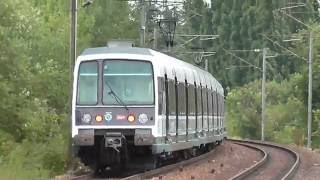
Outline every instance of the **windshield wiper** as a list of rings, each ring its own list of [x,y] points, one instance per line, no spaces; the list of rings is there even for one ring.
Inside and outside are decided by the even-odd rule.
[[[110,91],[107,93],[114,98],[118,104],[122,105],[126,110],[129,110],[127,106],[121,99],[113,90],[111,86],[110,86],[108,82],[105,82],[108,87],[109,87]]]

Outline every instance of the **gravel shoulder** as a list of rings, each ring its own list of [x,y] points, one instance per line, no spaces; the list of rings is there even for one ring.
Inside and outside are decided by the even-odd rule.
[[[299,153],[301,161],[300,164],[299,168],[296,174],[293,179],[296,180],[304,179],[305,180],[316,180],[320,179],[320,152],[313,151],[303,147],[291,146],[289,147],[293,149],[298,153]]]
[[[154,177],[153,179],[179,180],[194,179],[201,179],[205,180],[210,179],[227,179],[235,175],[246,168],[254,164],[262,158],[262,155],[258,151],[239,145],[227,142],[226,142],[221,145],[215,148],[213,155],[204,162],[196,165],[190,165],[168,173],[164,174],[159,177]]]

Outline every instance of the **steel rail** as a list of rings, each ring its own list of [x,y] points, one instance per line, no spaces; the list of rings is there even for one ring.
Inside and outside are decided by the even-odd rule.
[[[93,173],[87,173],[89,174],[79,175],[81,176],[76,176],[68,178],[70,180],[88,180],[92,179],[93,175]]]
[[[260,161],[259,161],[248,168],[247,168],[239,173],[228,179],[231,180],[236,180],[243,179],[249,175],[250,174],[251,174],[257,169],[263,165],[267,162],[268,154],[266,151],[261,148],[250,145],[249,144],[241,143],[236,142],[235,144],[237,144],[248,147],[252,149],[256,149],[256,150],[260,151],[263,156]]]
[[[137,174],[127,177],[121,179],[124,180],[137,180],[150,178],[164,173],[169,173],[167,172],[172,171],[185,166],[191,165],[196,165],[201,163],[209,157],[215,152],[215,149],[212,149],[211,151],[196,157],[173,164],[168,165],[142,173]]]
[[[282,180],[287,180],[292,178],[296,172],[300,163],[300,157],[298,153],[288,148],[274,143],[257,141],[251,140],[243,140],[229,139],[226,141],[228,141],[243,145],[246,144],[254,144],[264,146],[271,147],[275,148],[280,149],[289,153],[294,158],[294,162],[290,169],[288,171],[281,179]],[[232,178],[239,179],[243,179],[253,173],[257,168],[258,167],[252,166],[248,169],[247,169],[239,173],[230,179],[234,179]],[[253,168],[254,168],[254,170],[250,170],[250,168]],[[244,175],[240,175],[243,174],[244,172]],[[249,173],[250,171],[251,173]],[[239,175],[239,178],[238,177]]]

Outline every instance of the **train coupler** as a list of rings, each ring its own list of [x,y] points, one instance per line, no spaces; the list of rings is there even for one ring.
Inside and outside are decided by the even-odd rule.
[[[107,132],[105,135],[105,147],[107,148],[111,148],[115,150],[116,152],[120,153],[119,147],[120,148],[121,148],[126,140],[124,135],[120,132]]]

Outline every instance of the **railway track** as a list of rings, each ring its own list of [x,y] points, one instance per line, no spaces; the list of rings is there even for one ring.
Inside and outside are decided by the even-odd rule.
[[[157,176],[161,176],[161,174],[163,174],[173,170],[182,169],[183,169],[184,166],[193,165],[199,164],[207,160],[207,158],[211,156],[215,151],[214,149],[211,151],[201,155],[187,160],[161,167],[157,169],[152,170],[137,174],[124,178],[122,179],[125,180],[135,180],[146,179],[151,178]]]
[[[273,143],[257,141],[241,140],[236,140],[231,139],[227,140],[237,144],[242,145],[249,147],[260,149],[264,154],[263,158],[258,162],[247,169],[242,171],[236,175],[230,178],[231,180],[246,179],[279,179],[284,180],[291,179],[294,175],[299,166],[300,160],[299,154],[290,149]]]
[[[212,155],[215,151],[215,149],[211,150],[211,151],[196,157],[173,164],[171,164],[152,170],[150,170],[145,172],[139,173],[129,176],[120,179],[124,180],[135,180],[146,179],[151,178],[157,176],[161,176],[161,174],[163,174],[167,172],[181,168],[185,167],[183,166],[194,165],[199,164],[207,160],[208,157],[212,156]],[[71,180],[84,180],[97,179],[93,177],[93,174],[88,174],[84,175],[75,177],[72,177]],[[104,179],[102,178],[96,178],[99,179]],[[112,178],[107,178],[110,179],[114,179]]]
[[[239,140],[229,139],[226,141],[236,144],[248,147],[257,151],[261,153],[261,158],[259,161],[230,178],[230,180],[249,179],[279,179],[286,180],[292,178],[296,171],[299,165],[300,161],[299,155],[294,151],[282,146],[276,144],[258,141],[244,140]],[[190,165],[195,166],[196,164],[200,164],[206,162],[208,158],[214,154],[215,150],[209,152],[194,158],[193,158],[180,162],[152,170],[135,174],[121,179],[124,180],[133,180],[148,179],[154,177],[160,177],[170,171],[178,170],[182,170],[186,166]],[[83,180],[92,179],[92,175],[85,175],[77,177],[70,178],[76,180]]]

